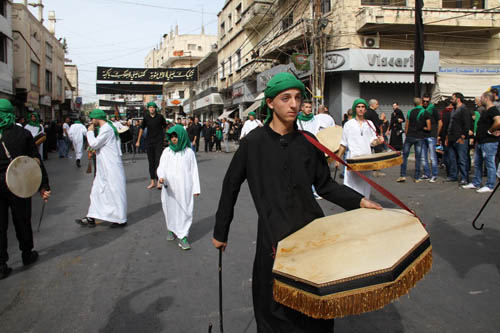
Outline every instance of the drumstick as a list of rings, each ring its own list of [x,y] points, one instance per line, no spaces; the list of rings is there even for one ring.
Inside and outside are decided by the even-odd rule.
[[[219,248],[219,310],[220,328],[220,332],[222,333],[223,331],[223,315],[222,296],[222,251],[223,247]]]
[[[473,228],[477,230],[482,230],[484,226],[484,224],[481,224],[481,226],[477,227],[475,224],[477,220],[488,203],[500,185],[500,181],[499,181],[483,205],[474,219],[472,223]]]
[[[46,203],[44,199],[43,202],[43,203],[41,212],[39,221],[37,229],[37,232],[40,232],[40,228],[41,224],[44,214],[45,205]]]

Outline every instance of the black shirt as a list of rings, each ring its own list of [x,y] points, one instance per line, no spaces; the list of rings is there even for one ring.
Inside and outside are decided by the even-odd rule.
[[[498,141],[498,137],[491,135],[486,132],[490,129],[494,122],[494,117],[500,116],[500,113],[496,106],[494,106],[486,110],[481,113],[477,126],[476,139],[479,144],[490,143]]]
[[[430,118],[429,114],[425,110],[422,106],[417,106],[408,112],[407,118],[409,123],[408,126],[408,131],[406,134],[407,137],[424,138],[427,133],[423,129],[426,124],[426,120]]]
[[[431,131],[424,131],[424,137],[435,137],[436,139],[437,135],[438,123],[440,119],[439,113],[435,108],[434,104],[431,103],[426,109],[426,112],[429,117],[428,117],[431,121]]]
[[[198,124],[194,123],[193,122],[192,128],[192,132],[194,136],[198,138],[198,142],[199,141],[202,128],[202,126],[199,122]]]
[[[468,134],[471,127],[471,121],[472,119],[471,114],[464,104],[463,104],[455,110],[451,112],[450,123],[448,127],[448,140],[450,144],[456,142],[462,135],[466,138],[468,138]]]
[[[370,108],[368,108],[364,116],[365,119],[367,120],[371,120],[374,125],[375,126],[377,135],[380,135],[380,130],[381,122],[378,115],[376,111]]]
[[[0,142],[3,141],[12,159],[8,158],[4,148],[0,143],[0,188],[6,188],[5,179],[5,174],[9,165],[11,160],[19,156],[25,155],[30,157],[39,159],[42,173],[42,179],[41,188],[49,190],[49,182],[47,173],[40,156],[32,135],[28,130],[14,124],[10,127],[4,129]]]
[[[148,129],[148,133],[146,139],[146,144],[151,145],[162,144],[165,136],[166,121],[163,115],[157,113],[154,117],[151,117],[148,112],[144,117],[141,127],[144,130],[146,127]]]

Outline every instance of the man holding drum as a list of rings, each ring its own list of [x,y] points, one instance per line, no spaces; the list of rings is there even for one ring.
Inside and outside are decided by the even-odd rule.
[[[226,249],[230,224],[234,214],[234,208],[242,182],[247,180],[259,216],[256,253],[253,272],[252,287],[254,310],[258,332],[331,332],[333,328],[333,320],[315,320],[274,301],[272,293],[272,270],[277,242],[308,224],[315,219],[324,215],[313,195],[311,186],[314,185],[319,195],[349,210],[361,207],[381,209],[379,205],[365,198],[355,191],[332,180],[327,162],[323,153],[312,145],[297,128],[296,118],[305,94],[305,86],[290,73],[279,73],[268,82],[261,108],[267,111],[268,115],[264,126],[254,130],[242,139],[225,175],[218,208],[212,242],[216,248]]]
[[[24,155],[34,158],[40,165],[42,173],[42,180],[40,188],[40,194],[46,202],[50,196],[50,190],[48,176],[45,169],[32,136],[30,132],[15,124],[14,110],[12,105],[7,99],[0,99],[0,140],[2,144],[0,146],[0,200],[0,279],[6,278],[11,272],[11,268],[6,265],[9,258],[7,251],[7,241],[8,211],[10,206],[14,226],[22,255],[23,265],[27,266],[35,262],[38,258],[38,253],[33,250],[33,238],[31,226],[31,199],[17,197],[7,188],[6,179],[6,172],[10,163],[14,158]]]

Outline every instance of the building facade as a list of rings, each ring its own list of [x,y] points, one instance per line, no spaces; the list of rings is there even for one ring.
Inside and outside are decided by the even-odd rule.
[[[70,110],[61,107],[65,101],[65,90],[69,89],[65,74],[64,58],[65,54],[65,47],[61,41],[55,37],[53,29],[49,31],[40,20],[34,17],[24,4],[14,3],[12,7],[12,32],[14,47],[14,75],[15,101],[20,113],[24,115],[28,111],[38,111],[42,120],[59,120],[69,114]]]
[[[12,21],[11,16],[12,6],[10,1],[2,0],[0,3],[0,98],[5,98],[12,100],[14,94],[13,85],[14,65],[13,54],[12,31]]]

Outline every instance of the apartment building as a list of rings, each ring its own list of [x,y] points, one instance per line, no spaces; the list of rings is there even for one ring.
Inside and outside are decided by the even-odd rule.
[[[200,34],[179,34],[178,25],[175,30],[171,30],[169,34],[164,35],[159,46],[148,53],[145,59],[145,68],[156,68],[160,67],[167,68],[194,67],[201,59],[214,50],[217,42],[217,36],[205,34],[203,26]],[[168,82],[164,84],[163,96],[145,96],[145,102],[152,100],[156,100],[166,112],[169,117],[175,117],[185,114],[182,106],[185,100],[193,96],[194,83],[190,82]]]
[[[0,2],[0,98],[7,98],[11,101],[14,93],[13,86],[13,74],[14,70],[12,34],[12,29],[11,10],[12,6],[10,1],[2,0]]]
[[[50,120],[61,119],[69,114],[70,110],[62,107],[65,100],[65,90],[70,89],[66,80],[64,62],[65,52],[63,43],[55,36],[54,26],[51,24],[51,32],[41,22],[42,17],[35,18],[24,4],[14,3],[12,7],[12,32],[14,47],[14,75],[15,101],[20,113],[24,114],[28,111],[38,111],[42,120]],[[49,20],[55,20],[55,15],[49,15]]]

